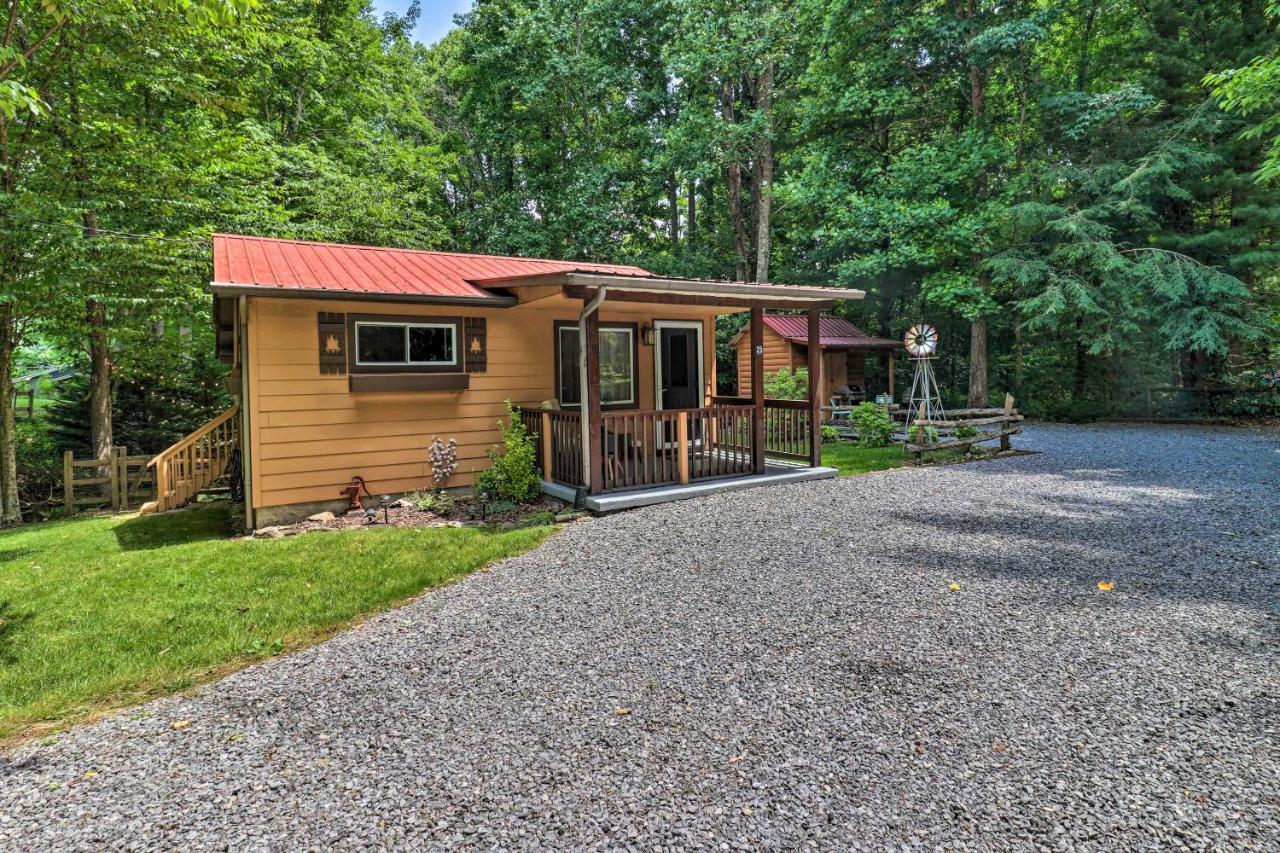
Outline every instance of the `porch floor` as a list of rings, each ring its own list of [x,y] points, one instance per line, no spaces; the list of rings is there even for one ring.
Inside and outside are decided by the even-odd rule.
[[[594,512],[605,513],[713,494],[764,486],[828,479],[837,477],[837,469],[828,467],[813,467],[769,459],[763,474],[694,482],[687,485],[668,485],[607,493],[586,497],[585,508]],[[543,481],[543,492],[566,502],[573,502],[575,495],[575,488],[561,484]]]

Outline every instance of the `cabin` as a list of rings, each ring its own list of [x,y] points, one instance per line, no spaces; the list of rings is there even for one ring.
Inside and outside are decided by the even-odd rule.
[[[376,497],[432,487],[428,447],[434,436],[458,441],[458,468],[447,487],[466,491],[488,462],[486,451],[500,441],[499,425],[510,401],[535,437],[545,492],[602,512],[727,489],[835,476],[820,464],[818,403],[765,400],[762,381],[748,382],[741,397],[716,397],[715,320],[725,314],[748,312],[748,339],[764,341],[767,310],[801,311],[811,341],[818,343],[820,312],[863,293],[851,289],[666,278],[633,266],[342,245],[218,233],[213,238],[213,291],[219,356],[233,366],[227,382],[237,405],[155,458],[159,511],[181,505],[230,466],[239,466],[249,528],[346,508],[342,490],[358,476]],[[763,376],[763,343],[746,360]]]
[[[891,401],[894,396],[895,352],[904,346],[901,341],[868,335],[848,320],[840,317],[822,316],[819,321],[820,376],[817,383],[823,407],[829,409],[834,400],[852,398],[855,403],[886,393]],[[806,316],[766,313],[763,318],[763,367],[766,378],[785,368],[807,368],[809,361],[809,346]],[[736,351],[739,393],[751,387],[753,363],[748,328],[744,327],[731,341]],[[867,388],[866,357],[874,352],[884,359],[884,380],[874,389]]]

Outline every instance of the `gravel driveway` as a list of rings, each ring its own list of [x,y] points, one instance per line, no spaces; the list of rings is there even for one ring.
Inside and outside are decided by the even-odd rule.
[[[492,847],[932,849],[1277,849],[1280,823],[1280,436],[1246,431],[1148,427],[1032,427],[1021,443],[1042,455],[756,490],[638,510],[574,525],[540,549],[422,599],[311,650],[242,671],[187,698],[166,699],[0,760],[0,845],[9,848],[223,848]]]

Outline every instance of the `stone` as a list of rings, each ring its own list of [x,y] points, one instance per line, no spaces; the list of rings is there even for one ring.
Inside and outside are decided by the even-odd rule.
[[[308,521],[320,523],[328,523],[336,520],[336,515],[332,512],[328,511],[324,511],[312,515],[307,518]]]

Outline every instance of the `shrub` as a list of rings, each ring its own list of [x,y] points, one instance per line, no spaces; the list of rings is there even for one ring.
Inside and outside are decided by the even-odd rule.
[[[442,491],[417,491],[405,496],[406,499],[414,509],[420,512],[431,512],[441,515],[447,514],[455,508],[455,499],[447,493]]]
[[[954,431],[954,436],[959,439],[969,438],[977,436],[979,431],[976,427],[967,425],[958,426]]]
[[[895,425],[893,420],[883,408],[871,402],[864,402],[853,409],[850,417],[857,433],[859,446],[869,448],[886,446],[890,444]]]
[[[1219,404],[1219,410],[1221,414],[1231,417],[1247,418],[1252,417],[1280,417],[1280,394],[1274,393],[1244,395],[1231,397]]]
[[[54,436],[42,420],[25,420],[16,421],[16,447],[18,487],[20,503],[38,512],[49,509],[48,502],[61,497],[63,472],[61,454]]]
[[[437,490],[442,490],[450,477],[455,473],[457,466],[457,444],[456,439],[451,437],[447,443],[443,442],[438,436],[434,436],[429,447],[429,460],[432,466],[432,477]]]
[[[782,368],[771,376],[766,376],[765,383],[765,397],[773,399],[799,400],[807,398],[808,388],[808,368]]]
[[[499,423],[502,434],[503,448],[493,447],[488,451],[491,466],[480,472],[475,485],[477,494],[487,502],[506,501],[521,503],[535,499],[541,491],[541,479],[535,463],[536,451],[534,443],[513,406],[507,401],[509,413],[507,420]]]
[[[834,426],[828,425],[821,425],[820,432],[821,443],[826,444],[838,442],[840,436],[838,431]]]

